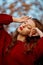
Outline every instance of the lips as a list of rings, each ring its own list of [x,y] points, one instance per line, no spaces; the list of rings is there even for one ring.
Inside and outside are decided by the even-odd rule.
[[[21,28],[20,26],[20,30],[23,30],[22,26]]]

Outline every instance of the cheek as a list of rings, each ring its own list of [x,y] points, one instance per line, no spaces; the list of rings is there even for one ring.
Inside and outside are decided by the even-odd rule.
[[[32,31],[30,29],[27,30],[28,34]]]
[[[26,28],[25,30],[24,28],[24,33],[29,34],[30,32],[30,30]]]

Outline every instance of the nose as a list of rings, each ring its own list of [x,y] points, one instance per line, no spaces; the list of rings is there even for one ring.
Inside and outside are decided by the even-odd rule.
[[[25,28],[25,26],[22,27]]]

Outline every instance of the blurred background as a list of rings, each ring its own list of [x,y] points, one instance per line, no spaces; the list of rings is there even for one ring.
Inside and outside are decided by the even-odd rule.
[[[0,13],[4,13],[9,14],[15,17],[26,16],[24,15],[29,16],[34,18],[38,18],[36,19],[40,20],[41,23],[43,23],[43,0],[0,0]],[[6,27],[7,26],[3,26],[6,28],[4,29],[7,29],[8,33],[14,32],[16,29],[20,24],[21,23],[17,24],[19,23],[11,23],[11,24]],[[9,28],[7,28],[7,27],[8,27]]]

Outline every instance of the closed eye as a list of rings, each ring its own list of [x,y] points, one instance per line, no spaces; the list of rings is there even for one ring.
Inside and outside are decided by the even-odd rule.
[[[28,27],[28,29],[32,29],[30,28]]]
[[[31,29],[30,25],[29,27],[26,28]]]
[[[32,28],[31,25],[26,26],[29,28],[27,29],[31,29]]]

